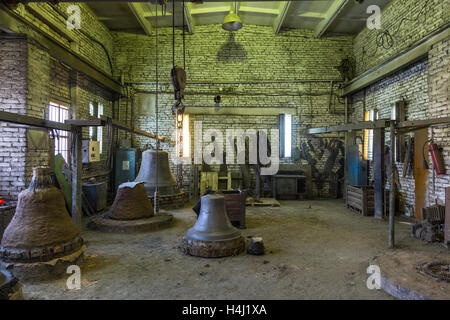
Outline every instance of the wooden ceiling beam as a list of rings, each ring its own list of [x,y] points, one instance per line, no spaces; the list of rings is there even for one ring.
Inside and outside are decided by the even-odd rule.
[[[153,28],[150,22],[146,17],[146,13],[143,8],[141,3],[135,3],[129,2],[128,5],[130,9],[146,35],[150,35],[152,34],[152,30]]]
[[[346,6],[348,4],[352,1],[350,0],[334,0],[334,1],[330,7],[325,15],[325,19],[319,23],[315,30],[315,37],[317,38],[321,38],[327,31],[332,24],[340,14]]]
[[[188,2],[185,2],[184,12],[183,12],[185,19],[185,23],[187,27],[189,34],[193,34],[194,32],[194,25],[195,27],[194,19],[193,19],[191,11],[192,11],[192,4]]]
[[[287,14],[292,3],[292,1],[285,1],[281,4],[278,16],[275,19],[273,25],[274,34],[277,35],[280,31],[285,20],[287,16]]]

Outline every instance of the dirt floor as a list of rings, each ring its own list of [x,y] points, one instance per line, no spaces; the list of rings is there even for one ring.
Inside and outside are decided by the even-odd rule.
[[[252,256],[244,253],[235,257],[208,259],[182,255],[177,248],[182,236],[195,222],[196,216],[190,208],[171,211],[175,218],[173,226],[163,230],[137,234],[113,234],[84,230],[82,234],[88,246],[85,261],[81,266],[82,278],[80,290],[69,290],[66,286],[66,278],[37,284],[24,284],[23,291],[26,299],[393,299],[382,290],[369,290],[366,285],[367,275],[366,270],[372,257],[387,252],[388,222],[377,220],[372,217],[362,217],[347,210],[342,200],[311,201],[281,201],[281,207],[247,207],[247,229],[241,230],[244,236],[262,236],[266,247],[266,256]],[[396,223],[396,242],[401,249],[436,253],[449,251],[438,244],[428,244],[409,237],[409,225]]]

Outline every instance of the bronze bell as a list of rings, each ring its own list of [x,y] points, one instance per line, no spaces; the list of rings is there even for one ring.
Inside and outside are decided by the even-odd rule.
[[[176,180],[170,169],[169,160],[169,152],[162,150],[147,150],[142,153],[142,160],[139,172],[135,180],[137,182],[143,182],[148,196],[153,197],[157,184],[159,193],[162,196],[167,196],[174,195],[178,193]]]
[[[33,168],[33,177],[28,189],[23,190],[19,195],[15,215],[6,229],[1,242],[0,253],[0,258],[5,261],[21,261],[25,262],[42,261],[47,261],[59,257],[71,254],[80,249],[83,245],[83,241],[80,237],[80,231],[71,218],[66,208],[63,194],[61,190],[52,185],[50,178],[50,169],[46,167]]]
[[[220,257],[236,255],[243,251],[245,246],[245,241],[240,232],[230,222],[226,213],[225,200],[222,195],[209,194],[201,197],[201,207],[200,214],[195,224],[184,236],[180,247],[183,252],[194,256],[207,257]]]

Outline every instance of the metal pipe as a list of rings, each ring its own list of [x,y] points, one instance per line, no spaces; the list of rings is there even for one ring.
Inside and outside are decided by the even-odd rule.
[[[187,82],[187,85],[258,85],[279,84],[292,84],[315,83],[325,83],[329,84],[331,81],[336,82],[343,83],[342,79],[326,80],[318,80],[314,79],[312,80],[303,80],[281,81],[229,81],[225,82],[203,81],[193,81]],[[125,82],[125,84],[150,85],[155,85],[157,81],[136,81],[132,82]],[[158,81],[159,84],[171,84],[171,81]]]
[[[395,141],[395,121],[391,121],[390,124],[390,162],[391,172],[390,181],[389,204],[389,248],[395,248],[395,227],[394,223],[395,205],[395,164],[395,155],[394,151]]]

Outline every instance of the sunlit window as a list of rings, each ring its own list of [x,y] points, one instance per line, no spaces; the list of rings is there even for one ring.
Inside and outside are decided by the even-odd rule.
[[[281,114],[280,117],[279,125],[280,125],[280,157],[285,158],[290,158],[291,156],[292,142],[292,115],[290,114]]]
[[[49,107],[49,120],[52,121],[64,123],[65,120],[69,119],[69,109],[65,106],[54,102],[50,102]],[[68,162],[69,138],[69,132],[62,130],[57,130],[58,137],[55,140],[55,155],[60,154],[62,155],[64,159]]]
[[[365,160],[373,160],[373,136],[374,132],[373,129],[365,129],[364,132],[364,155],[363,155]],[[378,113],[377,111],[372,109],[373,110],[366,110],[364,114],[364,121],[374,121],[378,119]]]

